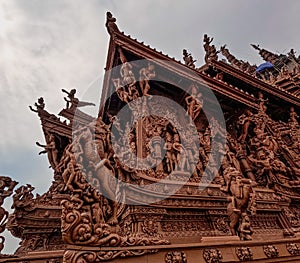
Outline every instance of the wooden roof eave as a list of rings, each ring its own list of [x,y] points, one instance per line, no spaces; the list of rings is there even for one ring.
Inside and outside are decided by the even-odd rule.
[[[109,44],[107,57],[106,61],[105,72],[103,83],[102,93],[101,96],[99,108],[99,112],[98,117],[103,115],[103,113],[104,107],[108,92],[110,76],[111,71],[109,70],[112,69],[114,66],[114,59],[116,51],[116,46],[115,41],[116,33],[114,33],[110,35],[110,39]]]
[[[279,89],[263,81],[253,77],[246,73],[236,68],[235,68],[228,64],[221,61],[212,61],[211,60],[210,65],[214,66],[222,71],[227,73],[253,86],[266,93],[270,94],[279,98],[285,101],[300,107],[300,99],[296,97],[289,93]]]
[[[107,59],[106,67],[106,71],[114,67],[114,57],[116,53],[116,47],[119,46],[123,49],[127,51],[136,55],[142,59],[156,60],[155,62],[175,73],[192,81],[208,86],[214,91],[232,99],[237,100],[242,103],[252,108],[257,108],[254,97],[248,94],[221,81],[212,78],[199,71],[199,69],[193,69],[170,57],[150,47],[143,44],[120,32],[115,32],[111,35]],[[103,108],[104,104],[107,99],[108,90],[109,86],[109,81],[110,77],[109,74],[105,76],[103,87],[103,90],[101,100],[102,109],[100,109],[99,116],[103,116]]]

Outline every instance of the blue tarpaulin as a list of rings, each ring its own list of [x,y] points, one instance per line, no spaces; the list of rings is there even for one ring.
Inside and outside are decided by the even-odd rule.
[[[266,69],[274,67],[274,65],[273,64],[269,62],[264,62],[266,63],[263,63],[256,68],[256,72],[260,72]]]

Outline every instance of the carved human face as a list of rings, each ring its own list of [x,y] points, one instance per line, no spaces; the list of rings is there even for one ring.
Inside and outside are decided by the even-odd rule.
[[[244,219],[246,222],[250,222],[250,220],[247,214],[246,216],[245,214]]]
[[[179,142],[179,135],[178,134],[174,134],[174,140],[175,142]]]
[[[149,70],[152,71],[154,70],[154,65],[151,65],[151,63],[148,67]]]
[[[131,150],[134,150],[132,151],[136,150],[136,147],[135,142],[131,142],[130,145]]]
[[[191,90],[192,94],[192,95],[196,95],[197,94],[197,90],[196,86],[193,85]]]
[[[176,263],[183,263],[183,261],[181,253],[177,252],[174,252],[173,258],[173,262]]]

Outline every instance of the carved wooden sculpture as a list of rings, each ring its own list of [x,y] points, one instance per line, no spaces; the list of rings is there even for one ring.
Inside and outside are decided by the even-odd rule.
[[[11,195],[12,195],[14,188],[18,183],[19,182],[14,181],[10,178],[5,176],[0,176],[0,234],[4,232],[8,218],[9,213],[2,207],[3,204],[5,199]],[[0,254],[4,247],[4,243],[5,239],[3,236],[0,236]]]
[[[106,70],[118,69],[105,80],[101,109],[98,116],[94,118],[79,111],[78,107],[93,104],[77,99],[75,90],[66,91],[66,108],[59,114],[69,119],[68,124],[47,112],[42,97],[30,109],[39,115],[45,135],[46,142],[41,153],[47,153],[50,164],[54,171],[54,182],[45,194],[34,197],[32,192],[34,187],[28,184],[17,189],[14,197],[14,211],[7,225],[14,235],[23,239],[16,255],[28,252],[62,249],[68,244],[64,257],[64,262],[99,262],[113,260],[119,257],[139,256],[157,252],[162,247],[165,251],[153,258],[168,262],[190,262],[201,261],[200,254],[205,262],[219,262],[228,261],[232,262],[270,258],[288,254],[295,259],[300,253],[295,240],[287,246],[285,254],[278,253],[276,246],[269,243],[264,247],[255,241],[268,238],[282,243],[277,247],[283,250],[284,237],[293,237],[300,229],[299,209],[300,169],[300,127],[298,123],[299,96],[299,62],[292,50],[287,56],[280,56],[254,46],[265,60],[275,64],[280,70],[256,74],[256,67],[234,57],[224,45],[220,50],[230,65],[224,60],[218,62],[218,52],[210,37],[204,34],[205,66],[195,70],[194,60],[186,49],[183,53],[185,66],[120,32],[116,24],[116,19],[108,11],[106,25],[111,38],[109,55]],[[218,102],[224,111],[225,126],[214,114]],[[206,89],[204,81],[219,100],[215,102],[205,96]],[[193,242],[193,248],[187,246],[174,250],[180,240],[186,243]],[[183,112],[174,106],[168,107],[167,99],[172,99]],[[157,62],[155,58],[172,62],[173,66]],[[279,62],[286,62],[291,59],[294,65],[280,66]],[[218,241],[208,248],[206,239]],[[169,72],[162,81],[158,80],[164,71]],[[135,59],[150,59],[139,65]],[[209,104],[213,106],[211,112],[204,112]],[[127,109],[125,118],[121,115],[123,107]],[[152,260],[151,255],[139,259]],[[265,255],[256,253],[264,248]],[[222,240],[236,240],[232,244]],[[251,240],[249,247],[242,245]],[[183,85],[186,90],[181,89],[178,84]],[[275,105],[279,100],[283,105]]]

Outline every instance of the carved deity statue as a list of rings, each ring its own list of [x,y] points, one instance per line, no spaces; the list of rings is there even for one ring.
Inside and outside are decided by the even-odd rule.
[[[43,112],[45,107],[45,103],[43,97],[41,97],[37,100],[39,101],[33,105],[37,108],[35,109],[31,106],[29,106],[30,110],[39,114]]]
[[[55,138],[54,134],[50,134],[48,137],[48,141],[47,145],[43,145],[38,142],[36,142],[36,146],[37,145],[44,148],[44,150],[38,153],[40,154],[38,155],[46,153],[48,154],[48,159],[51,166],[54,170],[57,168],[58,164],[58,150],[56,146],[55,139]]]
[[[230,202],[227,207],[227,211],[230,221],[230,230],[233,236],[237,234],[241,237],[241,225],[239,225],[240,220],[242,215],[248,210],[250,204],[254,205],[254,202],[250,202],[251,198],[252,188],[250,179],[242,178],[241,174],[237,172],[232,170],[232,172],[230,175],[230,180],[228,184],[228,188],[231,195],[229,198]]]
[[[149,81],[150,80],[156,77],[155,69],[154,65],[153,65],[149,63],[147,66],[148,67],[142,68],[139,72],[140,76],[139,80],[139,84],[143,95],[145,96],[149,96],[148,91],[149,93],[150,88]]]
[[[263,93],[259,92],[258,94],[258,98],[257,100],[258,104],[259,112],[264,113],[266,110],[265,102],[269,101],[267,100],[269,99],[264,99]]]
[[[202,93],[200,93],[195,85],[193,85],[191,89],[191,95],[187,96],[185,99],[187,106],[187,112],[192,119],[193,120],[195,120],[199,115],[203,106],[203,104]]]
[[[240,137],[237,139],[242,143],[244,143],[248,135],[248,131],[251,123],[253,120],[253,114],[248,108],[239,118],[238,123],[241,127],[242,125],[242,131]]]
[[[252,240],[253,229],[250,222],[249,215],[248,217],[247,213],[243,213],[242,216],[242,223],[240,225],[239,229],[239,233],[241,240]]]
[[[76,89],[73,89],[69,92],[64,89],[62,89],[62,93],[63,92],[67,94],[67,97],[64,97],[64,99],[66,102],[66,109],[71,109],[69,110],[75,111],[77,107],[91,106],[95,106],[95,104],[93,103],[80,101],[79,99],[75,97],[76,91]]]
[[[290,117],[288,121],[292,128],[293,128],[299,125],[298,121],[299,117],[297,113],[295,111],[294,107],[291,107],[290,110],[290,114],[289,112]]]
[[[275,178],[272,172],[271,165],[271,160],[272,160],[264,148],[260,148],[256,154],[257,155],[250,155],[248,158],[252,164],[256,169],[256,175],[257,179],[256,179],[259,184],[264,184],[262,185],[270,186],[271,183],[274,182]]]
[[[123,84],[126,85],[133,85],[136,81],[134,74],[132,70],[133,67],[132,67],[131,63],[126,61],[126,62],[123,63],[120,70],[120,74],[123,79]]]
[[[166,141],[164,147],[164,148],[166,151],[166,158],[167,168],[168,172],[170,172],[174,169],[172,156],[173,152],[173,146],[172,137],[170,133],[168,131],[166,134]]]

